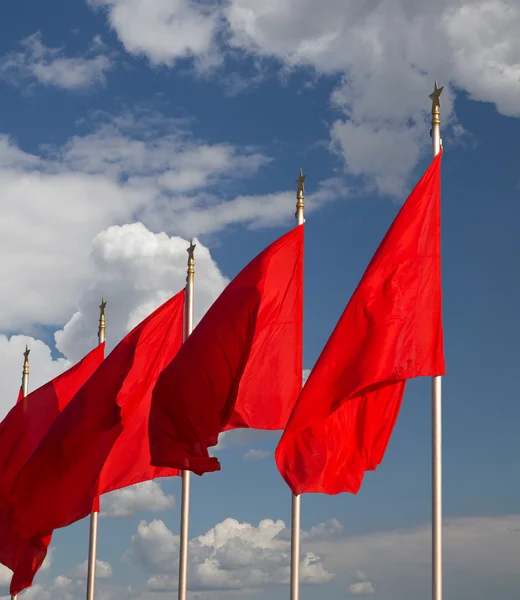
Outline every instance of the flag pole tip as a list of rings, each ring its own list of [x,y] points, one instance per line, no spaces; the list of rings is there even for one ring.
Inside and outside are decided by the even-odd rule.
[[[188,256],[188,260],[189,262],[194,260],[194,252],[196,247],[196,243],[194,243],[195,238],[192,238],[190,242],[190,245],[188,249],[187,248]]]
[[[297,188],[297,193],[304,193],[304,183],[307,176],[307,175],[303,173],[303,169],[301,167],[300,169],[300,173],[298,179],[296,180]]]
[[[25,360],[28,360],[29,352],[30,354],[30,348],[29,350],[27,343],[26,346],[25,350],[23,354]]]
[[[436,107],[440,107],[440,97],[444,88],[444,86],[439,87],[437,82],[439,81],[435,80],[434,88],[433,92],[429,95],[429,97],[432,101],[432,110],[436,108]]]

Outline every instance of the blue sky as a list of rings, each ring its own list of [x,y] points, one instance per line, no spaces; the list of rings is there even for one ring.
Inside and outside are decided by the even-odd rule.
[[[300,166],[307,173],[306,196],[304,367],[311,368],[393,217],[430,160],[429,97],[435,78],[446,87],[442,97],[442,237],[446,376],[443,380],[445,559],[445,599],[509,599],[520,591],[516,557],[520,546],[517,426],[517,344],[520,337],[518,261],[520,98],[520,10],[514,5],[492,0],[425,2],[375,2],[362,6],[343,0],[191,2],[184,0],[149,0],[144,9],[137,0],[18,1],[4,8],[0,31],[0,207],[0,273],[4,282],[0,299],[1,416],[15,401],[25,343],[31,346],[31,390],[62,371],[95,344],[97,306],[102,293],[108,301],[107,337],[112,347],[126,331],[183,285],[187,239],[197,236],[196,311],[198,319],[227,282],[255,255],[294,224],[295,182]],[[321,594],[333,600],[365,595],[384,600],[410,600],[429,593],[430,453],[430,380],[409,383],[401,414],[381,468],[367,475],[359,496],[304,496],[301,525],[305,531],[302,600]],[[259,598],[287,598],[287,529],[290,523],[290,495],[272,460],[277,435],[234,433],[225,436],[219,454],[223,471],[192,480],[190,595],[201,600],[249,595]],[[101,520],[98,558],[105,561],[97,587],[103,598],[162,599],[174,595],[181,482],[172,479],[107,499],[104,510],[114,515]],[[78,566],[87,558],[87,521],[54,534],[52,559],[25,598],[66,600],[84,597],[84,575]],[[0,571],[0,595],[5,592],[10,574]]]

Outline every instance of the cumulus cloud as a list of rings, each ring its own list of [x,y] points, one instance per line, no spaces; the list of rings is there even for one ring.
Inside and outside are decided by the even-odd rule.
[[[130,330],[170,297],[180,291],[185,285],[186,276],[188,240],[174,236],[170,237],[164,233],[154,235],[141,222],[122,226],[113,226],[102,232],[93,240],[91,253],[92,273],[88,289],[81,297],[77,311],[65,326],[55,334],[56,344],[59,350],[69,358],[77,360],[96,343],[97,322],[99,311],[98,306],[102,295],[107,302],[106,313],[106,332],[108,349],[112,347]],[[195,252],[195,322],[199,320],[228,282],[202,243],[198,242]]]
[[[25,152],[11,139],[0,135],[0,185],[3,191],[0,202],[3,217],[0,223],[0,248],[11,259],[0,263],[0,276],[5,283],[0,314],[0,331],[14,331],[38,324],[51,326],[64,323],[77,306],[79,296],[99,275],[95,272],[106,245],[112,245],[110,237],[139,237],[138,226],[133,225],[122,233],[112,229],[97,237],[93,250],[91,241],[110,226],[140,220],[148,229],[190,237],[219,231],[233,223],[260,226],[292,220],[294,209],[294,191],[265,197],[231,196],[226,191],[226,181],[254,174],[268,159],[256,151],[227,144],[210,144],[192,138],[184,123],[165,119],[160,115],[137,111],[113,117],[97,115],[95,128],[82,136],[75,136],[59,147],[44,147],[39,155]],[[316,193],[316,206],[337,196],[339,189],[327,181]],[[167,243],[157,239],[157,252],[167,253]],[[200,246],[199,258],[204,265],[204,248]],[[146,243],[146,234],[141,232],[141,240]],[[92,248],[94,260],[88,259]],[[149,252],[153,244],[147,241]]]
[[[348,175],[361,178],[363,184],[384,194],[399,195],[405,193],[411,171],[428,149],[429,94],[436,78],[446,85],[442,109],[444,126],[452,124],[460,131],[453,109],[454,96],[462,92],[479,101],[492,102],[503,115],[520,116],[520,42],[517,35],[520,24],[520,5],[500,0],[440,0],[434,4],[425,0],[359,3],[354,0],[295,0],[289,3],[231,0],[226,3],[193,3],[186,0],[153,0],[143,9],[138,0],[90,0],[90,5],[106,7],[109,21],[129,53],[146,55],[153,63],[172,65],[179,56],[203,58],[218,41],[220,45],[211,51],[214,66],[225,65],[224,56],[236,53],[253,57],[255,65],[264,58],[275,59],[286,74],[300,67],[312,67],[316,74],[335,75],[340,82],[331,97],[332,107],[340,112],[331,127],[331,147],[342,155]]]
[[[276,58],[290,69],[309,64],[319,73],[342,75],[342,82],[332,97],[333,105],[345,114],[332,125],[332,139],[344,156],[347,171],[354,175],[362,175],[380,191],[392,194],[402,193],[402,183],[419,158],[421,149],[427,149],[429,94],[435,77],[451,87],[443,94],[443,121],[453,121],[452,106],[454,90],[463,90],[475,99],[494,103],[499,111],[510,116],[520,116],[520,44],[515,33],[520,24],[520,7],[513,3],[496,0],[442,0],[434,5],[424,1],[411,3],[406,0],[366,3],[338,0],[319,1],[315,0],[297,0],[289,6],[272,3],[253,3],[248,0],[234,0],[227,5],[226,12],[231,28],[231,44],[252,53]]]
[[[218,12],[208,3],[197,3],[186,0],[148,0],[145,5],[139,0],[88,0],[91,7],[100,7],[106,10],[109,22],[127,51],[132,54],[146,57],[155,65],[174,65],[178,59],[193,56],[202,56],[209,60],[209,52],[212,47],[213,37],[218,21]]]
[[[101,517],[124,517],[132,515],[139,511],[146,511],[159,512],[174,508],[175,502],[174,496],[165,494],[159,483],[155,481],[146,481],[123,489],[112,492],[101,497]]]
[[[308,547],[320,556],[326,569],[334,573],[341,574],[347,585],[359,595],[375,587],[373,581],[377,580],[377,593],[391,600],[407,597],[419,597],[428,593],[431,573],[431,525],[426,525],[398,531],[378,531],[367,534],[312,541]],[[488,586],[487,590],[493,589],[494,597],[507,598],[518,586],[517,565],[514,548],[518,546],[520,535],[520,514],[500,517],[447,518],[444,522],[444,571],[446,586],[460,598],[485,598],[489,596],[482,586]],[[395,573],[406,573],[406,577],[395,577]],[[461,578],[460,573],[468,573],[468,578]]]
[[[188,241],[178,237],[152,233],[139,222],[119,227],[112,227],[98,235],[92,244],[88,271],[92,276],[85,281],[86,291],[76,300],[77,310],[61,329],[55,333],[56,345],[66,358],[53,359],[50,347],[42,341],[29,336],[15,335],[9,337],[0,334],[0,361],[4,368],[0,384],[0,417],[4,416],[15,404],[21,382],[24,349],[26,345],[30,348],[30,367],[29,390],[32,391],[68,368],[97,344],[97,333],[100,299],[103,294],[107,302],[107,345],[110,350],[122,337],[156,308],[185,286]],[[195,315],[198,321],[222,290],[227,282],[204,245],[198,242],[196,250]],[[28,305],[26,318],[36,319]],[[48,291],[59,296],[61,289],[57,289]],[[138,494],[154,491],[145,487]]]
[[[368,596],[377,593],[390,600],[399,600],[404,597],[420,597],[428,593],[431,573],[431,530],[429,525],[397,531],[379,531],[358,535],[344,534],[342,525],[334,519],[302,532],[302,550],[301,573],[303,583],[326,584],[333,579],[343,586],[349,596]],[[192,591],[259,590],[275,585],[288,584],[290,569],[290,531],[282,521],[264,520],[256,526],[227,518],[205,534],[190,540],[190,586]],[[516,550],[520,533],[520,515],[446,519],[444,535],[446,586],[463,599],[487,598],[489,590],[494,590],[495,598],[508,599],[518,588]],[[175,589],[177,583],[171,566],[178,558],[179,537],[168,529],[162,521],[141,521],[126,558],[141,565],[148,574],[148,590],[157,592]],[[461,578],[461,573],[467,573],[468,577]],[[404,573],[407,577],[395,576]]]
[[[103,84],[106,78],[106,74],[113,66],[112,60],[105,53],[105,47],[100,38],[96,36],[88,50],[84,55],[73,57],[65,56],[63,49],[47,47],[43,42],[41,32],[37,32],[21,41],[22,51],[18,52],[12,52],[0,58],[0,77],[17,84],[25,84],[35,82],[45,85],[71,90],[84,89],[97,84]]]
[[[354,596],[362,596],[371,595],[375,593],[374,585],[369,581],[363,581],[352,584],[348,587],[348,593]]]
[[[56,583],[59,585],[67,585],[71,579],[79,581],[84,581],[87,579],[88,569],[88,561],[85,561],[73,568],[70,572],[68,578],[62,578]],[[96,579],[106,579],[112,577],[112,567],[108,562],[100,560],[96,560]]]
[[[205,534],[190,540],[190,586],[192,590],[232,590],[260,588],[268,585],[288,583],[290,572],[290,542],[277,536],[285,527],[283,521],[262,520],[257,526],[227,518]],[[179,537],[171,532],[161,520],[149,523],[142,521],[132,539],[132,546],[125,558],[139,563],[150,573],[148,588],[157,592],[176,588],[176,578],[171,576],[171,563],[178,558]],[[312,552],[303,552],[301,564],[301,581],[305,584],[318,584],[330,581],[334,576],[325,569],[319,556]]]
[[[214,452],[219,452],[234,446],[254,443],[261,440],[268,439],[276,440],[280,437],[281,433],[276,431],[269,431],[249,429],[236,429],[221,433],[218,438],[218,444],[210,450]]]

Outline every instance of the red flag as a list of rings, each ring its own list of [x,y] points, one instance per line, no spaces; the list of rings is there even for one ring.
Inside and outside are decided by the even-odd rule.
[[[445,371],[441,309],[440,246],[440,175],[441,155],[438,154],[401,209],[379,247],[303,388],[275,454],[279,471],[294,493],[315,492],[330,494],[345,492],[358,493],[365,470],[373,470],[381,462],[399,412],[406,381],[412,377],[442,375]]]
[[[17,402],[18,403],[22,401],[24,397],[23,393],[23,389],[21,386],[19,392],[16,403]]]
[[[301,388],[302,376],[302,316],[303,226],[298,226],[273,243],[244,268],[222,293],[186,341],[176,357],[161,374],[154,390],[150,418],[150,435],[152,464],[189,470],[199,474],[220,469],[218,460],[208,456],[208,446],[214,445],[220,432],[230,427],[251,427],[261,429],[282,429],[285,425]]]
[[[161,371],[177,352],[182,342],[184,290],[159,308],[123,339],[103,362],[96,372],[80,390],[53,425],[15,483],[13,508],[19,522],[23,523],[26,535],[42,534],[67,525],[88,515],[91,511],[93,501],[99,494],[161,476],[177,475],[179,471],[172,469],[158,469],[150,465],[148,433],[148,420],[152,389]]]
[[[103,360],[104,344],[97,347],[88,354],[77,364],[51,381],[24,397],[21,389],[16,404],[8,414],[0,426],[0,561],[14,572],[11,587],[11,593],[16,594],[32,584],[34,576],[44,560],[51,535],[29,539],[24,536],[10,510],[10,495],[16,478],[52,424],[78,390],[92,374]]]

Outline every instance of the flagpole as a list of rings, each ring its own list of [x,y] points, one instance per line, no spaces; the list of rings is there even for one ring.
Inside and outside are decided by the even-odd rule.
[[[433,376],[432,381],[432,600],[442,600],[443,593],[442,566],[442,401],[441,376]],[[444,87],[439,88],[436,80],[434,90],[429,97],[432,101],[432,109],[431,132],[433,156],[435,157],[440,151],[441,142],[440,137],[440,96]]]
[[[299,600],[300,569],[300,542],[301,520],[301,496],[292,495],[291,528],[291,567],[290,590],[290,596],[291,600]],[[304,183],[306,176],[300,168],[300,174],[297,182],[297,190],[296,199],[297,199],[295,216],[297,221],[297,225],[301,225],[305,222],[304,215]]]
[[[88,559],[87,585],[86,596],[86,600],[94,600],[96,564],[97,538],[98,528],[98,510],[92,510],[90,517],[89,552]],[[98,344],[101,345],[105,340],[106,318],[105,313],[106,303],[102,297],[102,301],[99,307],[100,311],[100,314],[98,330]]]
[[[23,354],[24,358],[23,368],[22,373],[22,395],[24,399],[28,395],[29,375],[29,356],[30,350],[26,344],[26,348]],[[18,596],[17,594],[15,595],[11,595],[11,600],[17,600]]]
[[[24,398],[28,395],[29,373],[29,356],[30,350],[27,345],[24,354],[23,352],[24,359],[22,375],[22,394]]]
[[[179,576],[178,581],[178,600],[186,600],[187,588],[188,553],[189,533],[189,513],[190,491],[190,471],[185,470],[181,471],[182,481],[181,517],[180,532]],[[193,317],[194,275],[195,271],[194,260],[194,251],[196,246],[192,239],[190,246],[187,250],[188,256],[184,319],[183,338],[183,343],[193,331]]]

